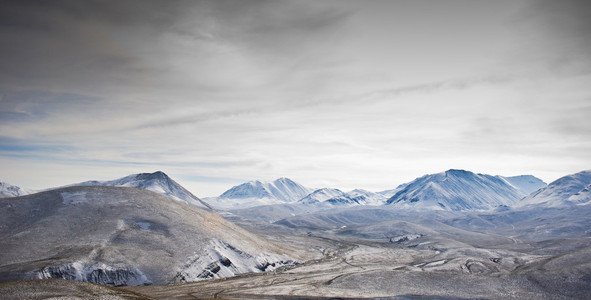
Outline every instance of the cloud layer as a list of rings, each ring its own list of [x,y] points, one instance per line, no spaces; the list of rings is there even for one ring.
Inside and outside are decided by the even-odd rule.
[[[17,1],[0,3],[0,146],[1,180],[33,188],[43,188],[90,179],[109,179],[135,172],[164,170],[200,196],[213,196],[242,181],[287,176],[308,185],[377,190],[388,189],[426,173],[457,168],[502,175],[533,174],[548,180],[591,166],[591,59],[590,18],[588,1],[519,1],[505,2],[452,0],[442,1],[217,1],[130,1],[107,3],[100,1]]]

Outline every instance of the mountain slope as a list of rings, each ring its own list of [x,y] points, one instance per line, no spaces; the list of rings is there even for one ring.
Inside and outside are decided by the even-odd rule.
[[[251,207],[255,206],[277,204],[282,204],[294,202],[309,194],[312,190],[286,178],[280,178],[272,182],[252,181],[233,187],[218,197],[208,198],[207,201],[213,206],[219,209],[238,209]]]
[[[588,170],[562,177],[551,183],[547,186],[528,196],[518,203],[520,206],[529,205],[556,206],[570,205],[591,203],[591,170]]]
[[[0,281],[28,278],[65,278],[111,285],[163,284],[212,278],[226,277],[245,272],[259,272],[298,260],[300,253],[286,246],[279,246],[247,231],[213,213],[147,190],[135,188],[100,186],[83,186],[57,189],[21,197],[0,199],[0,219]]]
[[[530,175],[521,175],[509,177],[497,176],[505,180],[518,190],[525,196],[529,195],[529,194],[547,186],[545,182],[538,178],[534,176]]]
[[[365,205],[383,205],[388,198],[384,194],[376,193],[361,189],[356,189],[346,193],[346,196],[350,199],[358,203]]]
[[[298,204],[302,204],[306,205],[318,203],[323,202],[329,199],[340,196],[344,195],[345,193],[338,189],[332,188],[322,188],[316,190],[302,198],[298,200]]]
[[[3,182],[0,182],[0,198],[12,197],[16,197],[26,195],[31,193],[31,192],[27,190],[17,186],[11,185],[7,183]]]
[[[338,206],[374,205],[383,205],[388,198],[383,195],[360,189],[356,189],[349,192],[345,193],[337,189],[325,189],[327,188],[318,190],[297,202],[303,204],[313,204],[319,207]]]
[[[134,174],[121,178],[109,181],[88,181],[72,185],[75,186],[109,186],[134,187],[149,190],[164,195],[173,199],[191,204],[203,208],[212,209],[209,205],[194,195],[161,171],[158,171],[153,173],[146,173]]]
[[[397,208],[431,209],[438,210],[460,211],[465,210],[478,210],[495,208],[500,205],[512,205],[522,198],[522,194],[515,188],[506,181],[495,176],[480,174],[476,174],[468,171],[451,169],[445,172],[434,174],[424,176],[416,179],[389,199],[387,200],[387,204]]]

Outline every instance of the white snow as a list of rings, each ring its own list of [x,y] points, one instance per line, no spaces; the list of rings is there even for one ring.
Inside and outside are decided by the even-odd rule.
[[[83,192],[72,192],[74,193],[68,192],[62,192],[61,194],[63,201],[62,199],[63,204],[68,205],[74,204],[78,204],[86,202],[86,192],[81,191]]]
[[[74,280],[115,286],[126,285],[143,285],[152,283],[142,271],[135,267],[130,266],[120,267],[115,267],[104,264],[92,265],[88,265],[84,262],[78,261],[72,263],[55,266],[49,266],[31,275],[31,279],[45,279],[56,278]]]
[[[432,267],[441,265],[445,264],[446,260],[438,260],[440,261],[436,261],[425,264],[423,267]]]
[[[26,189],[13,185],[4,182],[0,182],[0,198],[11,197],[15,197],[27,195],[32,193],[30,190]]]
[[[251,255],[217,239],[212,239],[210,243],[205,250],[188,258],[185,264],[179,268],[180,280],[186,282],[196,281],[211,278],[220,278],[231,277],[242,273],[261,272],[271,270],[284,265],[293,264],[294,262],[284,257],[262,253],[255,256]]]
[[[166,175],[165,173],[159,171],[152,173],[146,173],[134,174],[114,180],[108,181],[88,181],[72,185],[75,186],[110,186],[133,187],[145,189],[164,195],[177,201],[184,202],[202,208],[210,208],[208,204],[204,202]]]
[[[496,177],[501,178],[521,192],[525,196],[526,196],[538,190],[547,186],[547,184],[540,179],[531,175],[522,175],[518,176],[507,177],[499,176]]]
[[[218,197],[205,198],[209,204],[218,209],[238,209],[264,205],[280,204],[291,203],[296,201],[309,194],[312,190],[295,182],[288,178],[280,178],[272,182],[252,181],[233,187]]]
[[[591,169],[574,174],[568,175],[558,179],[547,186],[528,196],[518,203],[519,206],[534,205],[540,205],[548,207],[552,207],[587,204],[591,202]]]
[[[303,204],[312,204],[326,201],[326,200],[340,196],[342,196],[346,193],[338,189],[332,188],[322,188],[314,191],[308,195],[307,195],[299,200],[298,203]]]
[[[513,206],[522,197],[522,193],[503,179],[498,177],[484,174],[476,174],[468,171],[460,170],[449,170],[445,172],[424,176],[416,179],[399,191],[391,198],[386,202],[392,205],[392,208],[409,209],[447,210],[451,211],[474,210],[484,210],[493,209],[501,205]]]

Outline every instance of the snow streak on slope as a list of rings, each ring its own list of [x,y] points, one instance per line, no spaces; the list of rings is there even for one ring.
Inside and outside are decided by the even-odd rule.
[[[7,183],[3,182],[0,182],[0,198],[11,197],[16,197],[26,195],[31,193],[31,192],[27,190],[17,186],[11,185]]]
[[[251,181],[234,187],[225,192],[219,197],[208,198],[207,201],[216,208],[223,209],[234,209],[245,208],[263,205],[282,204],[294,202],[309,194],[312,190],[286,178],[280,178],[272,182]]]
[[[528,196],[518,203],[521,205],[540,205],[549,207],[558,206],[580,204],[586,204],[591,203],[591,170],[588,170],[562,177],[551,183],[547,186]]]
[[[177,282],[195,281],[212,278],[220,278],[231,277],[243,273],[258,273],[275,269],[281,266],[294,264],[294,261],[290,260],[278,255],[260,254],[256,256],[237,249],[230,245],[217,239],[213,239],[208,247],[201,254],[197,254],[189,258],[185,264],[179,270],[176,279]]]
[[[345,194],[346,197],[362,205],[383,205],[388,198],[382,194],[376,193],[361,189],[355,189]]]
[[[495,208],[500,205],[512,205],[522,198],[522,194],[506,181],[495,176],[480,174],[476,174],[468,171],[452,169],[441,173],[423,176],[414,180],[406,187],[398,192],[386,202],[394,207],[399,208],[427,209],[456,211],[467,210],[479,210]]]
[[[133,174],[119,179],[108,181],[89,181],[73,185],[76,186],[111,186],[134,187],[149,190],[164,195],[173,199],[191,204],[198,207],[212,209],[209,205],[194,195],[161,171],[158,171],[153,173],[147,173]]]
[[[505,180],[519,191],[525,196],[526,196],[538,190],[547,186],[545,182],[538,178],[534,176],[530,175],[522,175],[518,176],[506,177],[500,176],[496,176]]]

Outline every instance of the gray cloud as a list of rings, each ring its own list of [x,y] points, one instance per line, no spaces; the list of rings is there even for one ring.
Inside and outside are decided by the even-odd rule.
[[[309,184],[336,182],[348,187],[387,188],[418,175],[447,168],[472,168],[476,171],[511,175],[521,172],[552,171],[552,176],[588,163],[590,132],[588,79],[589,20],[587,3],[572,1],[375,1],[269,1],[262,0],[166,1],[23,1],[0,2],[0,146],[3,178],[13,169],[25,180],[42,164],[46,175],[58,168],[71,176],[98,171],[104,179],[161,167],[190,180],[219,180],[216,190],[236,178],[255,179],[288,176],[310,180]],[[505,22],[518,7],[523,7],[510,23]],[[191,183],[207,190],[208,184]],[[362,180],[365,186],[353,186]]]
[[[85,109],[92,109],[93,105],[101,100],[98,98],[74,94],[64,94],[41,91],[21,91],[19,92],[11,92],[3,94],[0,99],[0,114],[13,117],[6,119],[1,119],[0,121],[38,121],[47,117],[53,114],[70,112],[75,111],[79,111]]]
[[[519,31],[531,45],[520,59],[531,60],[555,74],[575,75],[591,73],[591,56],[587,50],[591,48],[591,2],[584,0],[568,0],[562,1],[540,0],[533,0],[524,7],[520,14],[516,15],[514,21]]]

